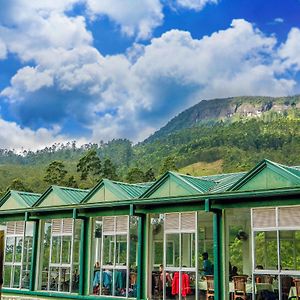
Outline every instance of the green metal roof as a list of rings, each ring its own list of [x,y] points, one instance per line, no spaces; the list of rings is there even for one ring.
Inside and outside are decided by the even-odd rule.
[[[45,191],[35,204],[34,206],[52,206],[44,203],[47,201],[53,201],[53,206],[79,204],[82,200],[89,192],[89,190],[77,189],[75,188],[63,187],[55,185],[52,185]]]
[[[36,203],[39,198],[40,198],[41,194],[25,192],[23,191],[15,191],[24,201],[29,207],[31,207]]]
[[[215,186],[212,187],[209,191],[209,192],[214,193],[218,193],[223,192],[227,190],[240,179],[247,173],[245,172],[241,172],[239,173],[235,173],[225,174],[213,176],[207,176],[205,177],[210,177],[210,179],[216,182]]]
[[[178,176],[183,180],[187,182],[194,188],[198,190],[203,193],[205,193],[209,191],[212,187],[216,185],[216,182],[211,180],[208,178],[191,176],[189,175],[185,175],[177,173],[172,172],[172,173],[177,175]]]
[[[27,207],[32,207],[37,201],[41,195],[41,194],[27,192],[21,191],[10,190],[1,198],[0,202],[0,206],[3,210],[12,209],[21,209]]]
[[[146,182],[148,183],[141,183],[133,184],[115,181],[106,179],[102,179],[82,200],[81,202],[84,203],[88,202],[97,192],[103,188],[107,189],[119,199],[122,200],[137,198],[143,193],[150,187],[152,183]]]
[[[118,188],[122,189],[124,192],[128,194],[130,198],[137,198],[149,188],[152,185],[148,183],[142,184],[144,183],[135,184],[123,183],[125,182],[109,181],[112,183]]]

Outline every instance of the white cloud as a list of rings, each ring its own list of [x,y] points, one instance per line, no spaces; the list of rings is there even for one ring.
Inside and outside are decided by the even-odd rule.
[[[298,72],[300,69],[300,29],[298,28],[292,28],[289,33],[286,41],[281,47],[279,51],[279,53],[280,57],[284,60],[284,64],[285,68],[292,68],[297,70]]]
[[[56,128],[52,129],[41,128],[35,131],[28,128],[21,128],[18,124],[14,122],[10,122],[6,121],[0,117],[0,133],[1,147],[2,149],[7,148],[18,150],[27,149],[33,149],[31,150],[40,149],[58,142],[65,142],[69,139],[63,135],[59,134],[60,128]]]
[[[92,17],[103,16],[107,16],[111,20],[120,26],[122,32],[129,36],[137,36],[138,39],[145,39],[151,36],[153,29],[162,24],[163,18],[163,11],[162,13],[163,6],[159,0],[100,0],[102,1],[94,0],[86,0],[89,12]]]
[[[74,37],[66,41],[62,38],[49,37],[48,42],[52,47],[36,48],[29,37],[25,38],[30,48],[23,47],[18,53],[24,58],[33,55],[36,65],[32,67],[24,67],[11,79],[11,85],[2,92],[9,102],[12,110],[24,126],[29,126],[37,120],[48,125],[65,124],[71,119],[82,127],[91,131],[92,141],[107,140],[119,137],[126,137],[137,141],[143,139],[183,109],[204,99],[242,95],[270,95],[274,96],[291,94],[294,90],[296,83],[292,78],[286,78],[283,71],[298,63],[297,54],[292,48],[297,46],[299,30],[295,29],[291,31],[285,44],[278,47],[276,37],[265,35],[250,23],[244,20],[233,20],[230,27],[199,39],[194,39],[189,32],[174,30],[164,33],[161,37],[152,39],[148,45],[136,44],[123,55],[102,56],[91,44],[91,40],[83,22],[74,31]],[[82,38],[76,39],[76,30],[82,33]],[[55,133],[51,135],[58,138],[60,133]],[[32,49],[35,54],[30,54]],[[14,139],[11,145],[15,145]]]
[[[219,0],[176,0],[176,4],[180,7],[193,10],[199,11],[203,9],[207,4],[217,4]]]
[[[284,19],[279,17],[277,18],[275,18],[274,21],[276,23],[283,23],[284,21]]]

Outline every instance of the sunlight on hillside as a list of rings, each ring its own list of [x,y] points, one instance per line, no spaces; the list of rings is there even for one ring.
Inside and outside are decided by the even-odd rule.
[[[183,168],[179,169],[179,173],[185,174],[189,174],[195,176],[211,175],[216,174],[222,173],[223,169],[222,170],[223,160],[218,160],[216,161],[211,163],[203,162],[198,162],[187,166]]]

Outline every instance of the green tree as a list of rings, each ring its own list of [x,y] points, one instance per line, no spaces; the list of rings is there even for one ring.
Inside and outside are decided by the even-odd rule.
[[[102,166],[100,158],[99,158],[95,149],[90,149],[85,155],[81,157],[77,165],[77,171],[78,173],[79,171],[81,180],[88,180],[90,184],[93,184],[98,180],[102,173]]]
[[[67,171],[65,170],[65,166],[63,162],[61,161],[52,161],[48,166],[46,170],[46,174],[44,177],[44,181],[51,185],[62,185],[64,184],[64,180],[67,174]]]
[[[15,178],[7,188],[6,191],[12,190],[23,191],[32,192],[32,190],[25,185],[23,181],[19,178]]]
[[[102,174],[103,178],[105,178],[113,180],[118,180],[118,176],[116,172],[116,168],[115,166],[109,158],[106,158],[103,163]]]
[[[144,174],[143,180],[144,182],[148,182],[155,181],[156,180],[154,172],[152,168],[149,168]]]
[[[129,170],[127,174],[126,179],[129,183],[134,183],[143,182],[144,176],[144,174],[142,170],[137,167],[134,167],[130,169]]]
[[[161,175],[162,174],[168,171],[177,171],[178,169],[176,165],[175,159],[176,158],[172,156],[168,156],[164,161],[160,170]]]
[[[78,188],[78,184],[74,176],[73,175],[69,177],[65,183],[65,184],[67,187]]]

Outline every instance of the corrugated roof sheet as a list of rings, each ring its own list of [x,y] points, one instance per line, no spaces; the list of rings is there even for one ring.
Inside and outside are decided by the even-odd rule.
[[[202,177],[198,177],[187,175],[185,175],[177,173],[178,176],[182,179],[189,183],[191,186],[200,191],[204,193],[208,192],[212,187],[216,185],[217,184],[213,181]]]
[[[55,188],[57,188],[63,193],[64,197],[64,198],[67,202],[67,204],[76,204],[80,203],[83,198],[89,193],[89,190],[78,189],[66,187],[55,186]]]
[[[29,207],[32,207],[40,197],[41,195],[41,194],[25,192],[23,191],[15,191],[24,201]]]
[[[123,183],[124,182],[109,181],[114,184],[123,191],[127,194],[128,194],[130,198],[136,198],[138,197],[148,189],[151,185],[149,185],[149,183],[142,184],[144,183],[135,184]]]
[[[219,176],[216,178],[213,179],[216,180],[216,185],[212,187],[212,189],[208,191],[212,193],[218,193],[223,192],[227,190],[234,184],[243,177],[246,173],[247,172],[242,172],[238,173],[234,173],[226,174],[222,174],[222,176]]]

